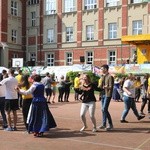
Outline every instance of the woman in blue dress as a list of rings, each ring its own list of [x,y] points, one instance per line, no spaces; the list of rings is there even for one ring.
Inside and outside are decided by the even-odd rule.
[[[34,81],[31,87],[26,91],[22,90],[18,88],[17,89],[20,94],[25,94],[23,95],[32,94],[33,96],[33,98],[31,106],[31,110],[28,122],[29,123],[28,127],[28,131],[29,133],[32,132],[34,133],[34,136],[38,137],[43,136],[43,133],[51,128],[55,128],[56,126],[55,120],[54,119],[50,111],[49,110],[48,106],[46,102],[46,98],[44,96],[44,86],[41,82],[40,83],[41,79],[40,75],[35,75],[33,78]]]

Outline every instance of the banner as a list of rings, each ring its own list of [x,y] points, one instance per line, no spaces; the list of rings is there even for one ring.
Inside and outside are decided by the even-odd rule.
[[[113,75],[118,74],[125,74],[125,66],[109,66],[109,73]],[[97,76],[101,76],[102,74],[102,70],[99,68],[101,67],[93,66],[93,73],[97,75]]]
[[[150,64],[128,64],[126,65],[125,66],[125,71],[127,74],[130,73],[137,74],[141,74],[150,73]]]

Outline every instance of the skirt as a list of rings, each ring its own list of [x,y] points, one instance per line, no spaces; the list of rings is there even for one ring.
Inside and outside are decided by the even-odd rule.
[[[50,111],[46,102],[33,102],[30,107],[30,108],[27,121],[28,125],[28,132],[40,132],[38,133],[42,132],[49,131],[50,128],[55,128],[57,126],[53,116]]]

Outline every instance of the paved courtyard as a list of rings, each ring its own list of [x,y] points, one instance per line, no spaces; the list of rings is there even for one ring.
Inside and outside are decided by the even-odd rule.
[[[123,123],[125,124],[120,123],[120,117],[124,106],[123,102],[117,102],[111,101],[110,108],[110,112],[112,116],[114,127],[112,131],[99,130],[95,133],[92,132],[92,126],[88,112],[87,115],[87,119],[88,127],[86,131],[81,133],[79,131],[82,126],[81,120],[79,116],[80,110],[81,102],[75,102],[73,98],[73,94],[71,94],[69,103],[57,103],[49,105],[51,111],[57,123],[57,128],[53,129],[46,133],[45,133],[44,137],[40,138],[36,138],[31,134],[25,133],[25,129],[23,124],[21,111],[18,112],[19,116],[18,121],[18,131],[7,132],[0,129],[0,150],[150,150],[150,120],[148,114],[146,116],[142,121],[138,121],[131,110],[129,114],[128,113],[127,119],[130,123]],[[101,110],[100,103],[98,100],[96,103],[96,114],[97,126],[101,125]],[[137,107],[139,111],[141,103],[137,103]],[[147,109],[145,108],[145,114]],[[1,121],[1,115],[0,118]]]

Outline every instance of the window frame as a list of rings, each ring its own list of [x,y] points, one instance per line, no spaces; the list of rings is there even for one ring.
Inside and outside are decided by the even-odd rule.
[[[36,13],[37,12],[33,11],[31,13],[31,26],[34,27],[36,26]]]
[[[75,11],[75,0],[64,0],[64,11],[65,13],[70,12],[71,12]]]
[[[142,20],[136,20],[132,21],[132,35],[141,35],[142,33]],[[134,25],[134,23],[135,23],[135,24]],[[135,26],[136,26],[136,27],[135,28]],[[141,26],[141,27],[140,28],[140,26]]]
[[[54,53],[47,53],[46,56],[46,62],[47,64],[45,65],[50,66],[54,66],[55,65],[55,61],[54,60],[55,60],[55,56]],[[50,58],[52,57],[48,58],[48,55],[52,56],[54,57]],[[49,59],[50,61],[48,61]],[[53,61],[51,61],[52,59]]]
[[[66,52],[66,65],[69,66],[73,64],[73,53],[71,52]]]
[[[66,42],[73,42],[73,27],[66,27]]]
[[[144,1],[140,0],[130,0],[130,3],[133,4],[142,3]]]
[[[116,39],[117,37],[117,23],[113,22],[115,23],[108,23],[108,39]]]
[[[85,10],[96,9],[97,7],[97,0],[84,0],[84,8]],[[92,4],[92,2],[93,2],[93,3]]]
[[[32,5],[39,4],[39,0],[28,0],[28,5]]]
[[[11,39],[12,43],[17,43],[17,30],[13,29],[11,31]]]
[[[11,0],[11,15],[16,16],[18,16],[18,2],[13,0]]]
[[[13,58],[19,58],[18,53],[13,53]]]
[[[86,28],[86,41],[93,41],[94,39],[94,25],[87,25]]]
[[[54,28],[49,28],[51,29],[47,29],[47,43],[54,43]]]
[[[106,7],[110,7],[117,6],[121,3],[120,2],[119,0],[107,0],[106,3]]]
[[[94,55],[93,51],[86,51],[86,64],[93,64],[94,56]],[[90,55],[91,54],[93,55]]]
[[[45,3],[45,11],[46,15],[56,14],[56,0],[46,0]]]
[[[116,63],[116,58],[117,58],[116,54],[116,50],[109,50],[108,53],[108,58],[109,56],[108,63],[108,64],[115,65]],[[110,55],[112,52],[112,54],[115,53],[115,55]],[[112,57],[112,61],[111,59]],[[114,59],[114,60],[113,61],[113,59]]]

